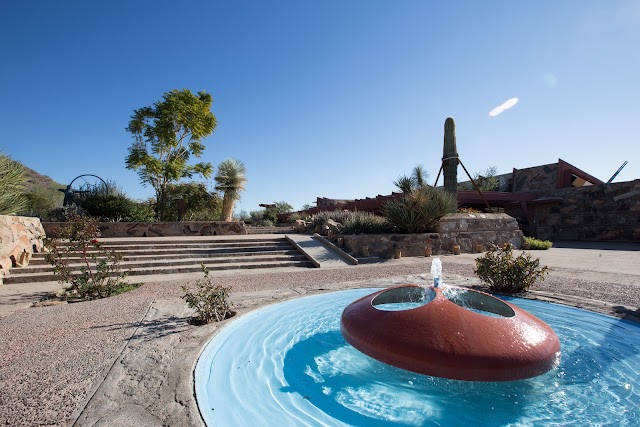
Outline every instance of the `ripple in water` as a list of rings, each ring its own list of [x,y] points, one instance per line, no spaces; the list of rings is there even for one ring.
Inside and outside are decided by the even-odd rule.
[[[234,320],[207,345],[196,367],[196,397],[206,423],[211,426],[252,426],[263,420],[270,425],[287,426],[420,426],[473,425],[478,426],[593,425],[640,426],[640,388],[638,383],[640,360],[640,325],[577,309],[530,300],[506,299],[544,320],[555,330],[560,340],[563,354],[559,367],[537,378],[503,383],[485,383],[450,380],[420,375],[383,364],[357,351],[341,337],[339,321],[342,310],[353,301],[376,290],[360,289],[302,298],[266,307]]]

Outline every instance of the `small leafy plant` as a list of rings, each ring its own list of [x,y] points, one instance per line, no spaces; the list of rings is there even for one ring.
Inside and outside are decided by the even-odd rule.
[[[58,229],[56,238],[48,238],[43,242],[49,251],[45,258],[54,268],[54,275],[58,277],[59,283],[68,285],[60,296],[66,299],[92,300],[107,297],[119,293],[128,285],[123,281],[127,274],[121,270],[122,255],[114,251],[103,248],[98,239],[99,231],[97,221],[88,217],[72,216],[69,223]]]
[[[538,279],[543,281],[545,275],[548,271],[548,267],[539,265],[539,259],[533,259],[529,253],[523,253],[515,259],[513,256],[513,248],[509,243],[502,248],[494,246],[489,249],[485,254],[476,259],[476,267],[474,272],[481,280],[489,285],[492,291],[511,293],[519,293],[527,291]]]
[[[546,240],[541,240],[530,237],[524,237],[524,242],[529,245],[529,249],[534,250],[546,250],[550,249],[553,245],[552,241]]]
[[[185,285],[181,287],[184,293],[182,297],[187,303],[189,307],[195,310],[200,323],[205,324],[214,321],[218,322],[232,316],[234,313],[232,309],[233,304],[228,299],[230,295],[231,287],[227,287],[220,285],[215,285],[209,275],[209,271],[203,263],[202,268],[204,274],[203,278],[197,280],[194,284],[196,288],[195,292]]]

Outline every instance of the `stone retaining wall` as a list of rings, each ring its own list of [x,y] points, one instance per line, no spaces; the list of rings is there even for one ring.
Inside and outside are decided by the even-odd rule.
[[[39,218],[3,215],[0,215],[0,285],[3,277],[9,273],[12,267],[18,267],[22,265],[27,265],[33,253],[43,251],[43,245],[42,238],[45,233]]]
[[[227,235],[245,235],[247,232],[244,222],[208,221],[210,222],[102,222],[99,226],[102,237],[154,237],[177,236],[204,236]],[[44,229],[48,237],[56,237],[56,228],[60,227],[63,223],[43,223]]]
[[[453,252],[453,245],[459,245],[462,253],[476,253],[476,245],[481,244],[486,248],[491,244],[502,245],[507,241],[519,249],[523,244],[523,235],[515,219],[505,214],[450,214],[439,220],[438,233],[408,234],[358,235],[348,235],[342,236],[345,249],[356,256],[375,256],[383,258],[393,258],[398,248],[401,252],[402,257],[425,256],[425,246],[431,247],[434,255]]]

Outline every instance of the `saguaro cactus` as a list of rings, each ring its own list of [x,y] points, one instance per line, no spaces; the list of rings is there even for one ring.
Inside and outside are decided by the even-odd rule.
[[[455,122],[452,117],[448,117],[445,122],[444,129],[443,167],[444,181],[444,187],[446,191],[457,197],[457,178],[458,154],[456,145],[455,126]]]

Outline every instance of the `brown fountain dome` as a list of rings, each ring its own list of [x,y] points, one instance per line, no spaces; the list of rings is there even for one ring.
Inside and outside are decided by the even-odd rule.
[[[556,334],[546,323],[516,306],[485,293],[461,288],[450,288],[445,292],[440,288],[426,288],[411,284],[382,290],[364,297],[352,303],[344,310],[341,320],[341,331],[346,340],[357,349],[373,358],[397,367],[422,374],[453,379],[476,381],[506,381],[530,378],[544,373],[556,366],[560,358],[560,345]],[[388,303],[417,301],[422,299],[425,304],[406,310],[390,311],[379,308]]]

